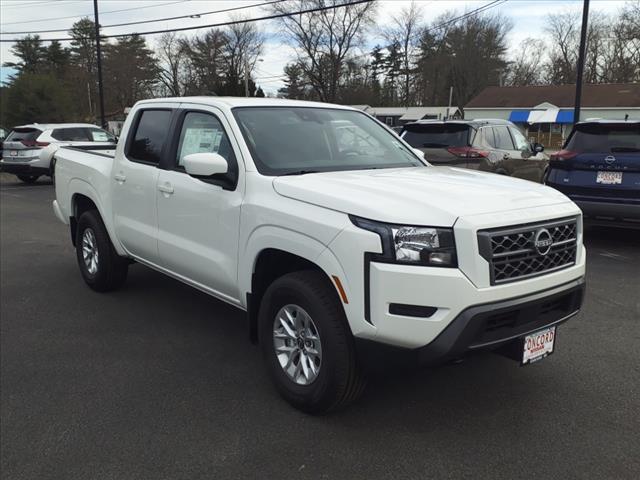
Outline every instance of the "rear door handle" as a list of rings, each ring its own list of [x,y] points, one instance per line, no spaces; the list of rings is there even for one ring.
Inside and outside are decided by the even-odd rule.
[[[172,185],[171,184],[167,182],[168,183],[158,185],[158,190],[162,192],[167,195],[170,195],[174,193],[174,189]]]
[[[114,175],[114,179],[119,183],[121,184],[125,182],[126,181],[126,177],[124,174],[120,173]]]

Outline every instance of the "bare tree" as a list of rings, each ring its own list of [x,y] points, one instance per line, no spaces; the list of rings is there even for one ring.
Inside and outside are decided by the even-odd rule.
[[[573,13],[562,13],[547,16],[547,24],[545,31],[548,36],[550,45],[549,56],[549,60],[547,63],[547,75],[551,84],[562,84],[575,83],[579,41],[580,27],[579,18],[577,14]]]
[[[262,52],[265,39],[264,33],[257,27],[255,23],[238,23],[230,26],[226,34],[226,42],[223,49],[227,72],[226,73],[230,91],[226,93],[237,95],[242,95],[244,91],[242,84],[242,80],[246,74],[245,69],[253,70],[257,60]],[[233,20],[239,20],[244,17],[232,17]]]
[[[543,58],[546,46],[542,40],[530,38],[526,38],[520,45],[508,67],[505,77],[505,83],[509,86],[513,86],[534,85],[542,82],[542,72],[540,68],[541,59]]]
[[[223,50],[227,41],[227,35],[220,29],[211,29],[200,36],[182,42],[183,55],[189,60],[185,66],[185,80],[184,95],[219,95],[223,84],[225,66]]]
[[[156,53],[159,63],[159,80],[168,96],[183,97],[186,84],[186,73],[188,58],[185,51],[185,42],[174,32],[168,32],[161,35],[157,44]]]
[[[342,6],[342,0],[298,0],[295,8],[290,1],[271,5],[272,12],[285,14],[296,9],[303,10],[319,7],[333,6],[334,8],[297,15],[285,16],[280,18],[286,37],[290,40],[296,50],[298,63],[321,101],[331,102],[336,101],[342,75],[345,65],[345,61],[357,46],[361,45],[365,33],[372,20],[375,7],[374,2]]]
[[[421,28],[423,22],[422,11],[417,5],[415,1],[412,1],[409,7],[401,10],[398,14],[391,17],[389,26],[383,29],[383,35],[388,42],[393,45],[399,45],[401,48],[400,54],[402,59],[402,74],[404,77],[404,82],[402,95],[404,105],[409,106],[412,102],[411,94],[413,90],[411,86],[413,57],[415,52],[416,47],[420,39]]]

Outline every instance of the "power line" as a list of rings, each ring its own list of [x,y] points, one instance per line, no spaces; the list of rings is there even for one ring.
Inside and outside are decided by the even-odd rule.
[[[107,25],[100,25],[101,29],[141,24],[175,20],[189,18],[195,18],[218,13],[222,13],[246,9],[268,5],[285,1],[286,0],[272,0],[261,3],[229,8],[219,10],[204,12],[194,13],[186,15],[147,20]],[[63,29],[42,30],[32,31],[10,32],[0,32],[0,35],[5,34],[5,35],[12,34],[18,35],[21,34],[35,34],[61,32],[67,32],[69,28]]]
[[[5,23],[1,25],[3,27],[7,25],[23,24],[34,23],[40,23],[48,21],[68,19],[79,18],[83,18],[93,16],[93,12],[87,14],[43,19],[14,22]],[[107,11],[101,13],[102,15],[106,14],[123,12],[150,8],[154,8],[162,6],[166,6],[181,3],[188,2],[192,0],[178,0],[172,2],[142,6],[131,8]]]
[[[5,5],[7,4],[2,5],[2,9],[6,9],[19,7],[21,8],[34,6],[46,4],[51,5],[53,1],[49,0],[50,1],[40,1],[27,3],[23,2],[13,4]],[[85,0],[72,0],[68,1],[64,0],[60,1],[53,2],[56,6],[66,4],[79,3],[83,3]]]
[[[127,37],[134,34],[143,36],[174,32],[188,31],[206,28],[210,28],[249,23],[274,19],[315,12],[344,7],[371,2],[372,0],[354,0],[338,5],[331,5],[320,7],[306,9],[293,12],[281,13],[255,18],[230,21],[213,24],[187,27],[139,32],[133,32],[125,34],[101,35],[100,38],[103,39]],[[47,42],[57,41],[64,42],[74,40],[69,38],[51,38],[47,39],[40,39],[40,41]],[[15,42],[21,39],[0,39],[0,42]]]

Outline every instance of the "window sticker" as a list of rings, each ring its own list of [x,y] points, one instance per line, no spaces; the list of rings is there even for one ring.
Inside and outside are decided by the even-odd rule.
[[[108,142],[109,138],[106,132],[100,131],[93,131],[91,132],[93,140],[93,141],[98,142]]]
[[[222,136],[222,131],[217,129],[206,128],[187,128],[185,132],[181,153],[181,158],[187,155],[195,153],[214,152],[218,152]]]

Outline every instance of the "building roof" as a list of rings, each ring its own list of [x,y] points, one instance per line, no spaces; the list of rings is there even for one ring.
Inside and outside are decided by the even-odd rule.
[[[497,87],[488,87],[483,90],[466,105],[464,109],[483,108],[532,108],[545,102],[560,107],[573,107],[575,96],[575,85],[546,85],[544,86]],[[640,108],[640,84],[589,84],[583,86],[582,97],[582,108],[628,108],[633,107]]]
[[[458,107],[449,107],[444,106],[434,107],[375,107],[367,105],[351,105],[351,107],[360,109],[372,115],[379,116],[394,116],[401,117],[400,120],[407,121],[413,121],[421,119],[427,115],[443,117],[447,117],[447,109],[449,108],[449,116],[456,115],[459,111]]]

